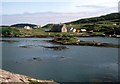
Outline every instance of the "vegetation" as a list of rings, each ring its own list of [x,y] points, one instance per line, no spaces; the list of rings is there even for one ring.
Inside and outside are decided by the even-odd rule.
[[[75,21],[71,21],[73,22],[66,23],[68,27],[72,27],[71,26],[77,29],[86,29],[88,31],[94,30],[92,31],[97,32],[103,32],[104,34],[111,35],[115,34],[118,35],[120,34],[120,13],[112,13],[110,14],[98,17],[90,18],[82,19]]]
[[[48,24],[42,27],[43,28],[47,28],[51,29],[53,26],[53,24]]]
[[[107,20],[107,21],[111,20],[112,22],[115,21],[120,22],[119,17],[120,19],[120,13],[110,13],[112,14],[108,14],[103,16],[91,18],[82,19],[75,21],[67,23],[68,24],[74,24],[87,23],[94,23]]]
[[[16,24],[9,26],[11,27],[24,28],[24,26],[28,26],[33,28],[37,26],[38,25],[33,24],[29,24],[25,23],[27,24]]]
[[[23,37],[36,36],[42,36],[42,35],[46,36],[46,34],[42,28],[32,29],[28,30],[28,29],[19,28],[7,27],[4,27],[0,28],[0,35],[4,37]]]
[[[1,29],[0,27],[0,35],[3,35],[5,37],[10,36],[13,37],[11,36],[16,36],[20,34],[19,30],[15,28],[7,27],[4,28],[3,26]]]
[[[60,37],[55,37],[53,41],[58,42],[56,43],[67,44],[73,44],[79,42],[81,40],[76,39],[78,38],[72,37],[67,37],[69,36],[65,37],[67,36],[64,36]]]
[[[30,24],[17,24],[9,26],[1,26],[0,31],[0,36],[5,37],[46,37],[63,36],[69,36],[67,37],[72,36],[105,36],[112,35],[112,36],[116,35],[120,35],[120,13],[114,13],[110,14],[99,17],[90,18],[82,19],[75,21],[67,23],[65,23],[68,29],[72,27],[78,30],[82,29],[86,29],[88,31],[86,32],[78,33],[74,32],[76,33],[70,32],[65,33],[59,32],[45,32],[48,31],[53,27],[53,24],[48,24],[42,27],[30,29],[24,29],[24,26],[27,25],[31,27],[34,27],[38,25]]]
[[[76,36],[76,33],[72,33],[68,32],[67,33],[63,32],[65,33],[57,32],[45,32],[45,29],[43,28],[29,29],[20,28],[8,27],[4,27],[0,28],[0,35],[3,37],[48,37],[61,36],[59,35],[66,36]]]

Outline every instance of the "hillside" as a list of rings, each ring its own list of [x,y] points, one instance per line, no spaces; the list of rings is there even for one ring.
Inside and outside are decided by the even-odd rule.
[[[45,25],[41,28],[47,28],[51,29],[53,26],[53,24],[48,24],[46,25]]]
[[[68,29],[72,27],[79,30],[82,29],[86,29],[88,31],[92,31],[96,34],[99,33],[99,34],[114,35],[120,35],[120,13],[110,13],[112,14],[102,15],[103,16],[89,18],[81,19],[74,21],[66,23],[63,24],[67,24],[66,25]],[[54,24],[48,24],[44,26],[41,28],[50,29],[51,29],[53,25]],[[96,32],[98,33],[95,33]]]
[[[86,29],[87,31],[91,31],[91,30],[95,32],[99,32],[100,33],[101,32],[108,35],[115,35],[113,34],[118,35],[120,35],[120,13],[112,13],[110,14],[104,15],[99,17],[87,18],[74,21],[66,23],[64,24],[67,24],[68,27],[73,27],[77,29]]]
[[[38,25],[33,24],[23,23],[19,24],[15,24],[10,26],[11,27],[24,28],[26,26],[32,27],[33,28],[37,26]]]
[[[120,22],[120,13],[110,13],[112,14],[102,15],[104,16],[90,18],[82,19],[70,22],[66,23],[67,24],[74,24],[87,23],[94,23],[102,21],[109,20],[113,22]]]

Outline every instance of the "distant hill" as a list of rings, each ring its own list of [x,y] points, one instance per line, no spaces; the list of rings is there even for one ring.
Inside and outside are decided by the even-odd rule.
[[[50,28],[50,30],[53,26],[53,24],[48,24],[46,25],[45,25],[41,28]]]
[[[29,24],[25,23],[27,24],[22,23],[20,24],[16,24],[9,26],[11,27],[24,28],[26,26],[32,27],[33,28],[37,26],[38,25],[33,24]]]
[[[7,25],[3,25],[1,26],[0,27],[11,27]]]
[[[80,24],[84,24],[93,23],[91,24],[96,23],[101,23],[101,21],[109,21],[114,23],[115,22],[120,23],[120,13],[113,13],[105,15],[99,17],[95,17],[89,18],[81,19],[74,21],[65,23],[63,23],[68,25],[71,24],[75,25]],[[42,27],[43,28],[50,28],[54,25],[52,24],[48,24]]]
[[[66,23],[64,24],[75,24],[88,23],[95,23],[101,21],[110,20],[114,22],[120,22],[120,13],[112,13],[110,14],[104,15],[99,17],[87,18],[74,21]]]

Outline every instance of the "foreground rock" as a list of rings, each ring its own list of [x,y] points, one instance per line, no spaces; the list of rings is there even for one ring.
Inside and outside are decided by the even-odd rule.
[[[52,80],[40,80],[36,79],[26,76],[18,74],[16,74],[3,70],[0,69],[0,84],[13,84],[17,83],[26,84],[59,84],[57,83]]]

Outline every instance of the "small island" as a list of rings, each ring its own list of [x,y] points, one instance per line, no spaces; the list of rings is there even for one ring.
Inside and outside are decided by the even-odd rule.
[[[68,37],[63,36],[59,37],[54,37],[54,39],[49,41],[49,42],[56,43],[64,45],[72,45],[85,46],[90,46],[103,47],[109,47],[116,48],[120,48],[120,45],[108,43],[97,42],[93,41],[84,41],[80,40],[75,37]]]

